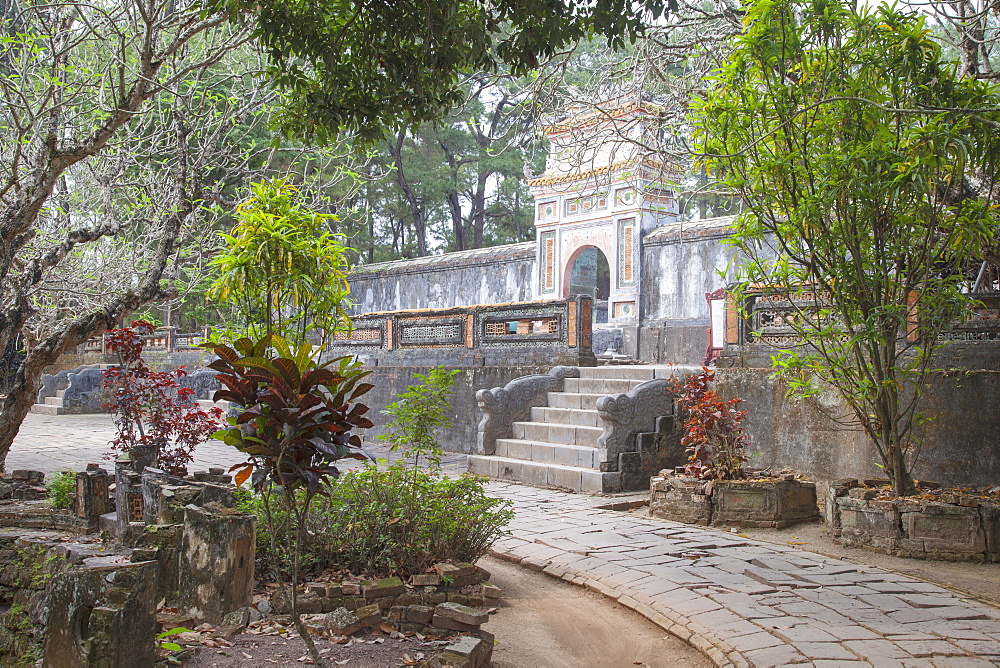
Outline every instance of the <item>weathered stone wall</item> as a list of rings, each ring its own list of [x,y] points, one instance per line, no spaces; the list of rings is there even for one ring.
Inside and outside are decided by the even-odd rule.
[[[482,304],[499,304],[534,300],[532,285],[535,250],[535,242],[522,243],[362,266],[356,268],[348,277],[353,299],[358,305],[353,312],[364,313],[413,309],[445,308]]]
[[[731,280],[735,251],[722,242],[728,235],[732,217],[667,224],[655,229],[643,239],[641,326],[634,332],[626,332],[626,351],[649,363],[700,364],[704,356],[708,343],[706,330],[710,327],[709,308],[704,295],[727,285]]]
[[[488,367],[460,367],[456,379],[455,393],[451,396],[449,413],[455,425],[440,436],[443,449],[456,452],[471,453],[476,452],[477,427],[481,416],[475,396],[477,390],[504,386],[515,378],[527,375],[547,373],[552,365]],[[391,418],[382,414],[382,410],[410,385],[421,382],[414,375],[428,373],[431,366],[389,367],[373,367],[371,375],[365,381],[374,384],[374,388],[360,400],[371,408],[368,414],[376,426],[363,432],[365,440],[373,441],[385,431],[384,426]]]
[[[739,396],[746,401],[739,407],[748,412],[745,424],[752,437],[752,465],[759,467],[788,468],[805,474],[819,483],[821,497],[825,495],[829,480],[847,478],[875,478],[881,473],[875,448],[860,430],[847,430],[827,416],[847,416],[847,410],[833,390],[825,390],[810,400],[786,399],[784,383],[769,378],[774,370],[762,368],[724,368],[717,371],[719,391],[726,397]],[[933,420],[915,431],[923,445],[913,471],[916,478],[939,482],[943,485],[990,485],[1000,479],[1000,370],[960,370],[931,374],[923,398],[923,408]]]

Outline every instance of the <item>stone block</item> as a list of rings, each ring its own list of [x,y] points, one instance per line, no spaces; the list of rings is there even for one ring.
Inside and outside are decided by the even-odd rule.
[[[452,619],[435,613],[432,619],[431,625],[436,628],[445,630],[462,631],[470,632],[479,630],[479,626],[462,623]]]
[[[361,593],[361,582],[346,581],[341,584],[342,591],[346,595],[356,595]]]
[[[44,624],[50,631],[46,636],[43,651],[46,666],[103,666],[123,668],[127,666],[151,666],[155,663],[154,638],[156,631],[156,571],[154,563],[146,562],[92,568],[81,566],[53,578],[49,586],[48,616]]]
[[[462,604],[451,602],[447,602],[438,605],[435,609],[435,617],[443,617],[472,626],[479,626],[488,621],[488,614],[481,611]]]
[[[500,588],[489,583],[482,583],[481,590],[482,596],[487,599],[498,599],[502,597],[502,592]]]
[[[434,614],[434,608],[430,606],[417,605],[405,606],[405,620],[408,622],[422,624],[430,624]]]
[[[403,582],[397,577],[391,577],[383,579],[361,582],[361,591],[364,599],[369,601],[380,598],[387,597],[396,596],[403,593],[405,589]]]
[[[359,620],[362,627],[372,627],[377,625],[381,622],[382,618],[381,610],[378,605],[373,604],[360,607],[353,612]]]
[[[940,503],[926,503],[920,512],[903,513],[903,532],[912,540],[923,541],[925,551],[930,555],[934,553],[964,554],[982,554],[986,548],[986,542],[980,519],[979,509]]]
[[[323,625],[336,635],[350,635],[360,630],[362,626],[360,618],[352,612],[345,608],[341,607],[325,615],[323,621]]]
[[[987,561],[1000,562],[1000,505],[989,503],[982,503],[979,508],[979,512],[984,533],[985,541],[986,545],[985,550]]]
[[[253,515],[233,512],[216,513],[189,504],[185,509],[184,526],[179,557],[178,602],[181,609],[208,623],[217,624],[228,612],[251,605],[253,592],[256,519]],[[320,611],[319,597],[315,597],[315,613]]]
[[[654,477],[650,482],[651,496],[649,511],[651,515],[670,520],[701,525],[709,525],[712,521],[712,509],[711,498],[703,493],[704,483],[695,479],[679,477],[664,478]]]

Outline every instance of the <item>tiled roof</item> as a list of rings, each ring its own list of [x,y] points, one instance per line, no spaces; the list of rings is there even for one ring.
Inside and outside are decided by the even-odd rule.
[[[708,218],[690,221],[681,221],[664,224],[656,228],[643,237],[643,244],[655,244],[692,236],[710,236],[715,234],[728,232],[737,216],[728,216]]]
[[[355,266],[352,270],[351,276],[360,276],[368,274],[391,272],[408,272],[428,270],[438,267],[445,268],[449,266],[460,265],[492,264],[504,261],[535,258],[535,241],[460,251],[428,256]]]

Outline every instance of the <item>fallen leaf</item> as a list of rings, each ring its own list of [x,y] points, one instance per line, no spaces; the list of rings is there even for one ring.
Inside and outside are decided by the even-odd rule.
[[[394,632],[395,628],[390,624],[386,622],[381,622],[378,627],[384,632],[390,634]]]
[[[253,659],[253,656],[250,654],[246,652],[241,652],[242,656],[247,659]]]

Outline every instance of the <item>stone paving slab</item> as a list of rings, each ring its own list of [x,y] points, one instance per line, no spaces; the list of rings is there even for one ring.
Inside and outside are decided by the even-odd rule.
[[[715,529],[701,529],[654,518],[641,518],[598,508],[606,499],[491,481],[488,488],[492,495],[512,501],[516,512],[510,535],[494,545],[493,554],[609,596],[701,649],[719,666],[894,666],[909,667],[1000,666],[1000,610],[945,589],[890,571],[846,562],[790,547],[760,542]]]

